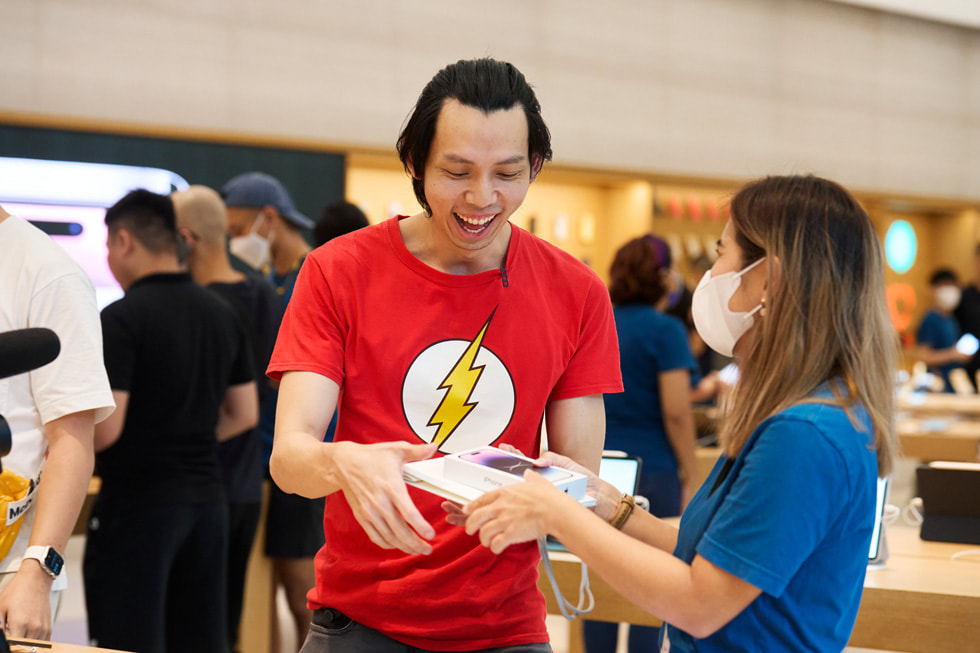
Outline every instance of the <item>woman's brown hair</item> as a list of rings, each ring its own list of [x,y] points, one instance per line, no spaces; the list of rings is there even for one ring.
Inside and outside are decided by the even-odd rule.
[[[894,407],[895,362],[899,344],[886,307],[881,246],[870,218],[853,197],[839,184],[813,176],[767,177],[744,186],[731,201],[731,222],[743,254],[743,267],[761,256],[772,257],[777,263],[769,266],[764,316],[757,316],[758,326],[748,352],[740,359],[741,375],[720,433],[727,456],[737,455],[755,428],[766,418],[796,403],[804,402],[817,386],[838,378],[841,386],[832,386],[834,399],[829,402],[849,408],[860,403],[870,416],[880,476],[889,474],[895,450]]]
[[[667,292],[662,270],[669,265],[669,248],[662,240],[651,234],[629,240],[616,253],[610,268],[610,300],[615,305],[641,304],[654,306]]]

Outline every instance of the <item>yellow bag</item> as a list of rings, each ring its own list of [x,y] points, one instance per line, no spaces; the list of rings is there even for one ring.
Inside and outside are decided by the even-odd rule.
[[[0,475],[0,520],[0,561],[4,558],[10,550],[19,532],[22,522],[21,518],[26,509],[18,512],[11,520],[8,507],[11,503],[19,502],[26,498],[29,492],[31,484],[28,480],[4,468]]]

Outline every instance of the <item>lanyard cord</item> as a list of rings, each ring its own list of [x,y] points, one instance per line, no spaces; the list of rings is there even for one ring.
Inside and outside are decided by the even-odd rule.
[[[579,600],[577,606],[572,606],[565,598],[559,588],[555,578],[546,544],[545,538],[538,538],[538,546],[545,570],[560,610],[567,620],[573,620],[577,617],[591,612],[595,606],[594,598],[589,585],[588,566],[581,562],[581,578],[579,588]]]

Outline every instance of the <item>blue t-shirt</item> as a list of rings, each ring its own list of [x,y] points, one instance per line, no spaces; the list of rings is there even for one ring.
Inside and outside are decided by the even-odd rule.
[[[664,430],[659,383],[659,373],[685,368],[692,373],[692,383],[698,380],[697,365],[690,350],[684,325],[680,320],[643,305],[625,305],[614,307],[624,388],[622,393],[605,395],[606,431],[605,448],[625,451],[642,459],[641,473],[677,473],[677,462]]]
[[[672,651],[840,651],[846,646],[855,621],[863,589],[876,501],[877,459],[866,411],[852,408],[864,430],[857,430],[843,409],[825,404],[804,403],[793,406],[762,422],[734,461],[722,456],[682,516],[675,556],[690,564],[696,554],[762,590],[762,594],[735,618],[708,638],[697,640],[669,624],[665,630]],[[719,481],[727,462],[728,473]]]
[[[926,314],[916,334],[916,344],[926,345],[937,350],[954,347],[962,333],[958,323],[953,315],[943,315],[934,310],[930,310]],[[949,379],[949,373],[954,369],[964,367],[954,361],[937,367],[930,367],[930,371],[940,374],[944,379],[947,392],[954,392]]]

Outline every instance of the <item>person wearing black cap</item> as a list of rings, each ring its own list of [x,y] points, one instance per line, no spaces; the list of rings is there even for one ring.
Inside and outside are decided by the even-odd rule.
[[[290,195],[280,181],[270,175],[259,172],[249,172],[234,177],[226,183],[221,192],[228,211],[228,230],[231,237],[230,252],[255,269],[267,274],[287,304],[300,267],[311,248],[304,234],[314,228],[314,222],[296,208]]]
[[[281,182],[272,176],[261,172],[247,172],[234,177],[220,190],[227,209],[231,253],[265,276],[274,286],[285,307],[289,303],[300,268],[311,248],[304,234],[314,227],[313,221],[297,210],[290,195]],[[272,482],[266,516],[265,554],[272,560],[274,572],[273,592],[280,585],[284,588],[291,615],[298,633],[304,634],[310,627],[312,612],[307,606],[306,593],[315,582],[314,555],[324,543],[322,524],[324,498],[311,499],[283,492]],[[267,475],[268,462],[272,447],[278,392],[274,386],[263,395],[260,410],[260,424],[262,451]],[[273,646],[278,647],[278,623],[274,621]],[[325,435],[328,440],[333,438],[333,422]]]

